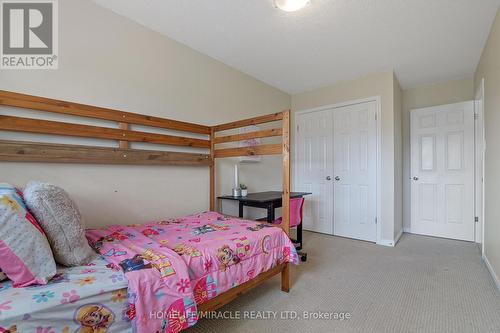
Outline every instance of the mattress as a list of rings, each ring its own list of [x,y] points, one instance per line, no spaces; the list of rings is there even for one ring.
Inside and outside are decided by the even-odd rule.
[[[47,285],[33,286],[21,288],[13,288],[10,281],[0,282],[0,333],[10,332],[29,333],[67,333],[71,332],[88,333],[94,333],[133,332],[126,312],[128,308],[127,293],[127,281],[123,273],[119,270],[113,269],[101,256],[97,256],[89,265],[69,268],[60,267],[57,274]]]

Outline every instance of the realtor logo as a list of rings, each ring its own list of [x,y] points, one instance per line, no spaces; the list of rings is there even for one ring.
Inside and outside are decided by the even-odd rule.
[[[58,65],[58,45],[57,4],[56,0],[19,1],[5,0],[1,0],[1,7],[2,28],[1,37],[1,56],[0,69],[57,69]]]

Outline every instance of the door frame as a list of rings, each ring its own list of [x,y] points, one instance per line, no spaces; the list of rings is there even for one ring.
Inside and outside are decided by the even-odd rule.
[[[474,99],[463,101],[464,102],[473,102],[474,124],[474,205],[474,216],[479,217],[479,221],[474,223],[474,242],[482,244],[481,252],[484,253],[484,214],[485,210],[484,205],[484,165],[484,159],[486,147],[484,121],[484,77],[479,86],[475,92]],[[482,161],[483,161],[479,167],[482,171],[483,183],[478,185],[477,178],[477,152],[482,148]],[[406,181],[410,182],[410,189],[411,187],[412,174],[411,165],[411,116],[410,119],[410,178]],[[482,142],[478,142],[476,136],[476,125],[479,125],[482,132]],[[478,111],[477,104],[478,96],[482,91],[482,108]],[[410,211],[410,222],[408,230],[404,232],[412,233],[412,227],[411,208]],[[463,103],[461,102],[455,102],[457,103],[452,103],[430,106],[430,108],[445,105]],[[478,214],[478,207],[481,207],[481,215]],[[423,108],[416,108],[409,111],[417,110]],[[481,193],[481,198],[477,195]],[[411,193],[410,195],[410,203],[411,201]]]
[[[475,184],[474,183],[475,191],[475,216],[479,218],[475,225],[475,243],[481,243],[481,252],[484,256],[484,230],[485,208],[485,193],[484,189],[485,179],[485,156],[486,144],[484,114],[485,104],[484,106],[485,98],[485,80],[482,78],[479,85],[475,91],[474,100],[475,128]],[[482,181],[477,181],[479,169],[482,177]],[[481,100],[481,106],[479,109],[477,104],[478,100]],[[480,133],[476,133],[478,126]],[[478,156],[481,156],[480,161],[478,161]]]
[[[376,124],[376,191],[376,244],[395,246],[392,244],[388,244],[381,236],[381,232],[382,228],[380,227],[381,217],[381,188],[380,184],[382,183],[381,169],[381,160],[382,162],[381,150],[381,95],[351,100],[308,109],[299,110],[292,113],[292,132],[293,138],[292,161],[292,173],[293,175],[292,190],[296,191],[295,184],[297,184],[298,176],[297,160],[296,147],[298,147],[298,141],[296,117],[303,114],[311,113],[334,109],[353,105],[371,102],[375,102]]]

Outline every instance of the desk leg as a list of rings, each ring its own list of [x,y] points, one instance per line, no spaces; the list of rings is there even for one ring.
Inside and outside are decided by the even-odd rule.
[[[297,240],[298,246],[296,248],[297,250],[301,250],[302,248],[302,220],[301,222],[297,227]]]
[[[269,203],[267,207],[267,222],[272,223],[275,219],[275,208],[273,203]]]
[[[244,206],[242,202],[239,202],[239,217],[242,218],[243,218],[243,210]]]

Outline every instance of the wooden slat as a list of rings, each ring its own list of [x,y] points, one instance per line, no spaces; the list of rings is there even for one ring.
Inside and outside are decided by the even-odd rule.
[[[197,139],[160,134],[110,128],[68,123],[60,122],[0,115],[0,129],[5,130],[45,134],[49,134],[106,139],[120,140],[125,141],[142,142],[192,147],[203,148],[210,148],[210,141],[206,140]]]
[[[290,111],[283,112],[282,127],[282,158],[283,162],[282,171],[282,221],[281,226],[287,235],[289,235],[290,217],[290,146],[289,142],[290,120]],[[281,273],[281,290],[288,293],[290,288],[289,281],[290,279],[289,274],[289,265],[285,263],[285,266]]]
[[[130,148],[130,143],[127,141],[120,140],[119,143],[119,148],[123,149],[127,149]],[[130,128],[129,124],[119,122],[121,123],[118,123],[120,129],[125,130],[129,130]]]
[[[56,113],[100,119],[140,125],[156,127],[174,130],[202,134],[210,134],[210,127],[202,125],[168,119],[164,118],[149,116],[133,113],[93,106],[70,102],[23,94],[5,91],[0,90],[0,105],[10,106]]]
[[[267,145],[262,145],[247,147],[235,148],[219,149],[215,150],[215,158],[234,157],[243,156],[266,155],[272,155],[281,154],[282,150],[282,144],[265,144]]]
[[[258,131],[240,134],[232,135],[217,137],[215,139],[215,143],[217,144],[222,143],[239,141],[257,138],[273,137],[282,135],[282,130],[277,128],[273,129],[269,129]]]
[[[215,209],[215,154],[215,144],[214,139],[215,133],[212,127],[211,129],[210,140],[211,145],[210,148],[210,154],[209,177],[209,203],[210,211],[214,211]]]
[[[194,166],[205,166],[209,165],[209,155],[205,154],[200,154],[176,152],[170,152],[130,149],[125,149],[101,147],[74,145],[38,143],[30,142],[6,141],[1,140],[0,143],[0,161],[21,162],[40,162],[63,163],[107,164],[151,165],[171,165]]]
[[[214,126],[215,132],[231,129],[254,125],[271,122],[281,120],[283,116],[283,112],[276,113],[247,119]]]
[[[273,268],[258,275],[254,278],[236,287],[232,288],[210,300],[198,305],[197,307],[198,311],[203,312],[214,311],[227,304],[233,300],[249,291],[267,280],[282,271],[287,264],[282,264]]]

